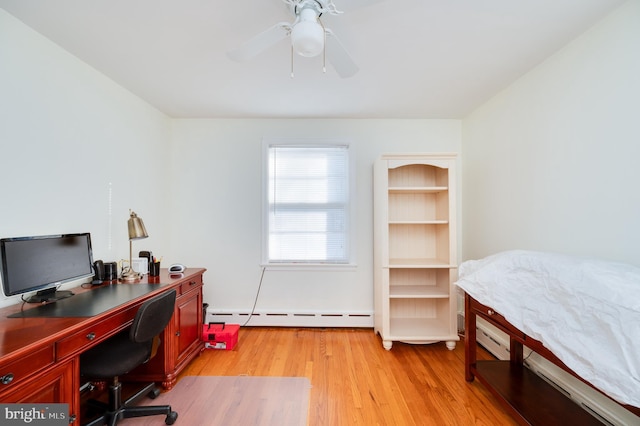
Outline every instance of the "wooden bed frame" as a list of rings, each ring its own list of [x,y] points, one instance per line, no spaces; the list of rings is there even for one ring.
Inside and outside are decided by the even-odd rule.
[[[503,316],[466,294],[465,299],[465,378],[469,383],[476,378],[496,396],[511,415],[522,425],[543,425],[560,424],[603,425],[598,419],[590,414],[563,393],[524,366],[523,346],[525,346],[595,389],[597,389],[581,378],[565,365],[539,341],[531,338],[509,323]],[[510,360],[502,361],[498,360],[484,361],[476,359],[476,319],[479,316],[508,335],[510,342]],[[622,406],[636,415],[640,415],[640,408],[624,405]]]

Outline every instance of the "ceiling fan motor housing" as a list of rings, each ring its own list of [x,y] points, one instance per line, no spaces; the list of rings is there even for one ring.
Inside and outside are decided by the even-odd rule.
[[[304,8],[313,8],[318,12],[318,16],[321,16],[324,11],[330,11],[335,8],[330,0],[284,0],[285,2],[290,4],[290,8],[292,15],[298,16]],[[332,9],[328,8],[332,5]]]

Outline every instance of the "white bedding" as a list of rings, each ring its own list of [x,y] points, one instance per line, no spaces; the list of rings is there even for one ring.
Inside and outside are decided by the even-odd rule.
[[[513,325],[528,335],[540,341],[572,370],[620,403],[640,407],[640,268],[631,265],[550,253],[518,250],[499,253],[482,259],[463,262],[459,268],[459,279],[456,284],[481,303],[491,307],[501,314]]]

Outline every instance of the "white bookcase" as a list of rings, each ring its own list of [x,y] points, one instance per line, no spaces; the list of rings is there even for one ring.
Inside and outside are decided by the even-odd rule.
[[[456,298],[453,286],[457,272],[456,247],[455,170],[456,154],[387,154],[376,161],[374,168],[374,240],[375,332],[381,336],[384,349],[390,350],[394,341],[421,344],[445,341],[448,348],[453,350],[458,340],[456,313]]]

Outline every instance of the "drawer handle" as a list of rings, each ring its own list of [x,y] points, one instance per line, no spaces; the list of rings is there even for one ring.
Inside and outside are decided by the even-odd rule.
[[[190,281],[189,284],[191,286],[195,285],[196,284],[198,283],[195,281]]]
[[[86,338],[90,341],[94,340],[96,336],[97,335],[93,332],[90,332],[90,333],[86,335]]]
[[[0,383],[4,384],[2,385],[7,385],[11,383],[13,381],[14,377],[15,376],[11,373],[8,373],[0,378]]]
[[[488,309],[487,314],[490,315],[494,315],[495,313],[496,312],[491,309]]]

